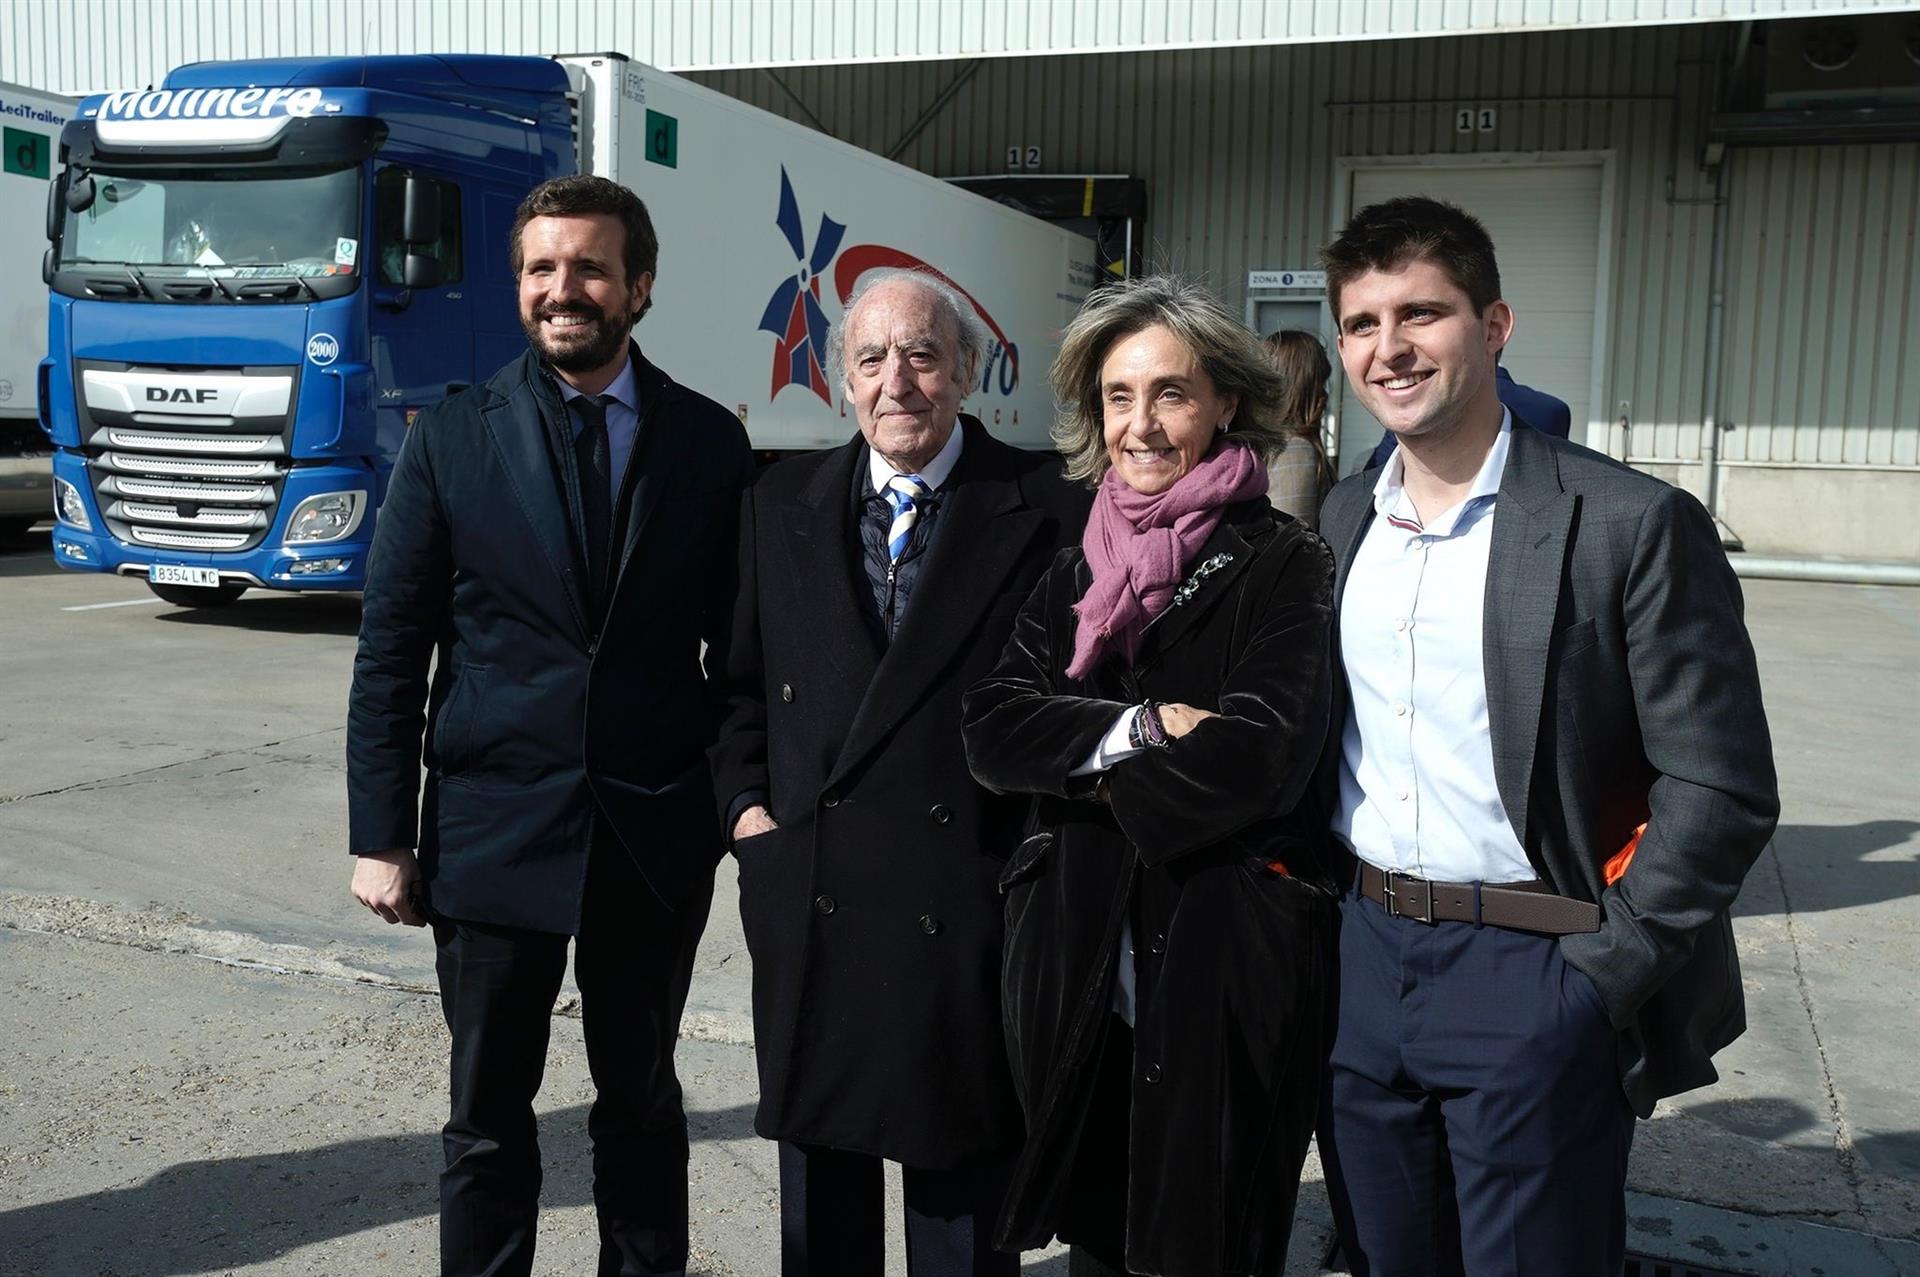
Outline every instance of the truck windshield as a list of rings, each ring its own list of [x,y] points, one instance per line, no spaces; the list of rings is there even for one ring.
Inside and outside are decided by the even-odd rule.
[[[356,275],[359,271],[359,169],[327,171],[278,171],[269,176],[244,171],[192,169],[141,172],[136,176],[94,170],[95,198],[83,212],[67,212],[59,265],[82,270],[94,265],[133,266],[149,273],[237,278]]]

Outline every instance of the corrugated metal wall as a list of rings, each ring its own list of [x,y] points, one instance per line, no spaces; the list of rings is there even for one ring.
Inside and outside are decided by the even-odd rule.
[[[1730,253],[1741,266],[1731,277],[1725,415],[1730,427],[1722,453],[1733,465],[1783,462],[1882,467],[1920,464],[1920,315],[1914,298],[1920,287],[1920,146],[1837,146],[1737,152],[1733,174]]]
[[[1040,145],[1046,173],[1129,173],[1148,182],[1153,264],[1204,277],[1240,308],[1248,269],[1310,265],[1346,202],[1334,189],[1337,157],[1610,152],[1615,202],[1602,398],[1593,415],[1615,422],[1594,444],[1699,490],[1714,189],[1697,164],[1700,133],[1724,26],[1478,37],[1406,42],[707,73],[692,77],[881,153],[893,152],[911,122],[959,77],[967,77],[946,107],[897,157],[942,177],[1002,172],[1007,146]],[[1920,530],[1888,530],[1807,509],[1804,471],[1760,472],[1778,461],[1872,464],[1847,490],[1846,505],[1920,501],[1920,264],[1920,146],[1908,145],[1734,151],[1725,381],[1722,510],[1753,551],[1920,560]],[[1455,133],[1454,112],[1465,104],[1498,109],[1494,132]]]
[[[1725,28],[1657,28],[1586,33],[982,62],[942,114],[897,157],[930,173],[948,176],[1002,171],[1007,145],[1040,145],[1046,172],[1131,174],[1147,181],[1152,264],[1203,277],[1240,309],[1248,269],[1309,265],[1335,228],[1335,158],[1611,150],[1615,157],[1616,223],[1607,405],[1628,401],[1639,448],[1663,428],[1662,455],[1671,455],[1675,428],[1701,419],[1711,204],[1712,191],[1693,161],[1709,71]],[[693,77],[770,110],[805,119],[870,150],[890,151],[911,122],[967,65],[945,63],[710,73]],[[1500,112],[1494,132],[1456,133],[1453,114],[1460,105],[1493,106]]]
[[[194,60],[313,55],[430,52],[550,53],[616,51],[669,70],[1354,40],[1645,23],[1691,23],[1907,7],[1913,0],[743,0],[6,0],[0,7],[0,79],[56,92],[134,87],[156,82],[173,66]]]

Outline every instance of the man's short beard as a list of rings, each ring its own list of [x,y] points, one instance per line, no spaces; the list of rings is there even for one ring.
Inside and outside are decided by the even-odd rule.
[[[531,320],[523,318],[523,329],[534,352],[555,370],[565,372],[584,372],[603,367],[615,361],[626,346],[633,326],[632,316],[624,313],[614,314],[540,307]],[[542,329],[541,319],[553,314],[587,314],[596,333],[592,339],[582,344],[560,347],[550,343]]]

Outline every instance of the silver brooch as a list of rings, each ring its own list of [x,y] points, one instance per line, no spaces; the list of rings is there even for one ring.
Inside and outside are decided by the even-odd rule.
[[[1235,560],[1231,552],[1222,552],[1211,557],[1196,566],[1186,581],[1179,586],[1172,598],[1170,605],[1176,607],[1183,605],[1195,595],[1203,581],[1209,576],[1219,571]]]

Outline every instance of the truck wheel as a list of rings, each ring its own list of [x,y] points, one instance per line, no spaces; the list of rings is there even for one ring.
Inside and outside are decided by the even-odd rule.
[[[183,607],[215,607],[229,605],[243,595],[249,587],[245,584],[224,583],[217,587],[203,587],[148,583],[153,593],[166,602]]]

